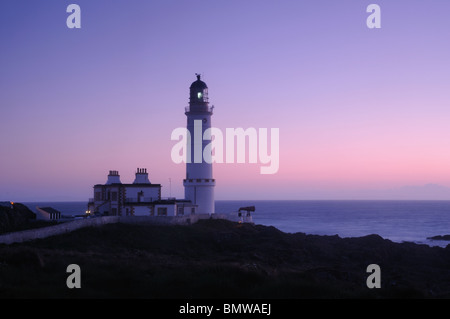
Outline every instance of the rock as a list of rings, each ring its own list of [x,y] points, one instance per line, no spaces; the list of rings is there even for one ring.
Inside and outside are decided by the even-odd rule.
[[[443,240],[450,241],[450,235],[436,235],[438,236],[428,237],[427,238],[427,239],[436,240]]]
[[[0,268],[1,282],[0,297],[73,298],[73,292],[65,286],[67,276],[65,270],[68,264],[77,263],[82,268],[84,288],[77,291],[77,297],[94,298],[167,298],[174,299],[195,298],[250,298],[254,299],[349,298],[450,298],[450,245],[446,248],[408,243],[395,243],[376,235],[348,238],[282,232],[273,227],[259,225],[239,224],[223,220],[203,220],[189,226],[132,225],[119,223],[81,229],[65,234],[9,246],[0,245]],[[365,283],[368,277],[367,268],[368,264],[378,264],[381,270],[381,289],[369,289]]]
[[[22,229],[26,225],[32,220],[36,218],[36,215],[26,206],[20,203],[15,203],[11,206],[0,206],[0,233],[10,232]]]

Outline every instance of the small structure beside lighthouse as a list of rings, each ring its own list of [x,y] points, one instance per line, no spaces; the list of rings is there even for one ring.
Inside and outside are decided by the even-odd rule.
[[[211,148],[204,148],[212,141],[203,139],[207,130],[206,135],[210,134],[211,122],[214,107],[209,107],[208,94],[208,88],[205,82],[202,81],[197,73],[197,80],[191,84],[190,89],[189,106],[184,110],[187,117],[187,129],[190,134],[190,139],[187,139],[186,178],[183,181],[185,192],[185,199],[190,201],[193,205],[197,205],[197,214],[214,214],[215,210],[214,195],[215,180],[213,174],[211,159]]]

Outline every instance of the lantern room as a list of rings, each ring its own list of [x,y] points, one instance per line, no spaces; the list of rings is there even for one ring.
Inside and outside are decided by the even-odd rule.
[[[197,81],[193,82],[190,87],[190,104],[201,104],[208,103],[208,88],[205,82],[201,81],[200,77],[202,76],[200,74],[196,74],[197,78]]]

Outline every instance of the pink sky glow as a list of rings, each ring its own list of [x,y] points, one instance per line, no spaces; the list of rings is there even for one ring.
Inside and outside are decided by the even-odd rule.
[[[450,55],[448,1],[377,1],[382,10],[382,29],[368,29],[366,23],[368,1],[268,1],[264,0],[234,1],[77,1],[82,10],[82,29],[66,28],[66,4],[55,1],[5,1],[0,5],[0,38],[3,42],[0,63],[0,102],[1,114],[0,137],[0,200],[29,201],[83,201],[92,196],[92,185],[105,182],[109,170],[118,170],[124,183],[132,183],[136,167],[147,168],[151,182],[163,184],[163,196],[184,197],[182,181],[185,176],[185,165],[171,162],[172,130],[187,125],[184,109],[188,102],[189,86],[195,79],[195,73],[201,73],[209,88],[210,104],[215,106],[212,125],[224,131],[228,128],[280,128],[279,172],[272,175],[260,175],[261,164],[214,164],[217,199],[450,199]],[[419,191],[437,186],[440,192]]]

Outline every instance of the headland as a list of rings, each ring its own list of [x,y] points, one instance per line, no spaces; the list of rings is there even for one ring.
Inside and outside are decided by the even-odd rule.
[[[273,227],[218,220],[201,220],[189,226],[171,225],[147,225],[116,223],[95,227],[87,227],[64,234],[26,242],[0,246],[0,298],[113,298],[184,299],[207,298],[281,298],[286,299],[309,298],[330,299],[365,298],[450,298],[450,245],[446,248],[408,243],[395,243],[376,235],[354,238],[284,233]],[[69,275],[66,270],[69,264],[77,264],[81,268],[81,289],[70,289],[65,285]],[[369,264],[378,264],[381,270],[381,288],[368,288],[366,281],[369,275],[366,270]]]

